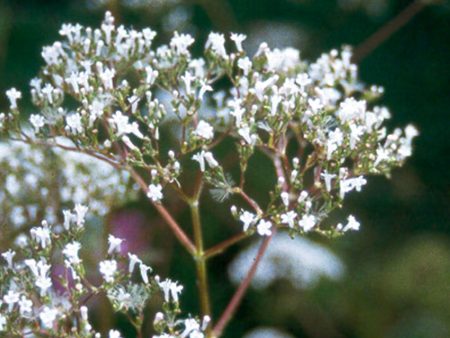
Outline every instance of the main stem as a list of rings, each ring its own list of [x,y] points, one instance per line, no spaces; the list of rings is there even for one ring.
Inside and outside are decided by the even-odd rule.
[[[197,280],[199,292],[200,304],[202,316],[207,316],[211,317],[211,312],[209,292],[207,276],[206,259],[207,259],[204,253],[203,237],[200,217],[199,206],[199,201],[197,197],[190,204],[194,237],[194,244],[196,248],[196,252],[194,256],[196,267],[197,276]]]

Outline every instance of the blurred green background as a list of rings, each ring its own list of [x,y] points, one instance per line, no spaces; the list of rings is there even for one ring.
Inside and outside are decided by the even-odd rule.
[[[360,76],[364,83],[382,85],[386,91],[382,102],[393,112],[390,127],[403,126],[412,121],[420,130],[413,155],[402,168],[395,170],[391,180],[381,177],[371,177],[362,193],[351,194],[346,201],[344,211],[354,213],[362,224],[362,230],[334,241],[313,236],[315,240],[330,248],[346,265],[346,274],[338,281],[322,280],[312,287],[296,289],[284,280],[264,290],[250,290],[224,337],[242,337],[254,328],[261,326],[278,328],[294,337],[325,338],[341,337],[376,338],[446,338],[450,337],[450,103],[450,6],[447,1],[425,8],[360,62]],[[196,0],[189,1],[175,0],[72,1],[0,0],[0,93],[13,86],[27,93],[29,80],[37,73],[42,62],[40,55],[42,46],[50,44],[57,39],[60,25],[65,22],[75,22],[98,27],[106,8],[114,12],[117,22],[140,28],[150,26],[159,32],[158,42],[167,42],[174,30],[189,32],[201,41],[197,46],[199,51],[209,31],[242,32],[249,36],[244,45],[251,55],[261,41],[267,41],[271,47],[293,46],[300,49],[302,58],[313,60],[322,53],[347,43],[356,47],[410,4],[408,0]],[[150,251],[149,259],[157,272],[179,280],[186,286],[182,301],[186,310],[196,313],[198,308],[193,265],[190,259],[174,241],[154,212],[142,201],[125,206],[109,217],[108,226],[124,236],[133,232],[141,240],[140,249]],[[229,282],[225,267],[248,242],[233,248],[210,262],[210,285],[215,316],[220,315],[235,287]],[[229,224],[228,204],[222,209],[206,195],[207,208],[203,211],[207,247],[238,231],[238,224]],[[266,172],[255,172],[249,183],[254,194],[264,186]],[[182,222],[188,219],[188,211],[175,204],[168,206]],[[134,334],[118,317],[116,325],[122,326],[128,338]],[[0,99],[0,112],[8,109],[6,100],[3,94]]]

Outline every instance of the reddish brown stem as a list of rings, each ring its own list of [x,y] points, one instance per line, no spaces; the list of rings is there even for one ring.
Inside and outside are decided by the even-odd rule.
[[[238,192],[246,202],[259,214],[261,214],[263,213],[261,209],[257,203],[242,190],[240,188]]]
[[[246,292],[257,270],[259,264],[265,253],[272,238],[276,234],[276,229],[275,227],[271,235],[265,238],[261,244],[256,257],[247,275],[238,288],[227,306],[225,310],[219,319],[213,330],[214,337],[220,337],[224,329],[228,323],[231,319],[237,308],[240,304],[244,295]]]
[[[355,63],[359,63],[374,50],[397,31],[405,25],[416,15],[424,9],[427,5],[424,0],[416,0],[409,5],[404,9],[395,17],[388,22],[372,35],[368,38],[355,49],[352,60]]]
[[[159,203],[152,203],[161,216],[172,230],[174,234],[180,242],[192,256],[196,254],[196,249],[194,245],[185,233],[163,205]],[[134,179],[138,184],[143,191],[146,195],[148,191],[148,186],[142,178],[133,168],[129,168],[130,173]]]
[[[214,246],[206,250],[204,253],[205,258],[208,259],[213,257],[223,252],[231,246],[240,241],[248,237],[248,233],[242,232],[235,235]]]

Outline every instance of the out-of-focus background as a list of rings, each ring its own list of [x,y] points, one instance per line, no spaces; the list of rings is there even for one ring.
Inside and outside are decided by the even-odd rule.
[[[199,52],[209,31],[242,32],[249,36],[243,45],[251,55],[263,40],[273,47],[293,46],[300,49],[302,58],[312,60],[322,53],[345,44],[359,46],[375,32],[408,7],[396,24],[405,18],[406,25],[386,39],[359,61],[361,80],[385,87],[384,103],[393,113],[390,126],[403,126],[411,121],[420,130],[420,136],[415,140],[414,154],[403,167],[394,171],[390,180],[383,177],[370,177],[363,192],[350,194],[343,211],[355,214],[362,224],[361,230],[336,240],[329,240],[315,236],[294,242],[282,237],[276,240],[267,260],[224,337],[263,338],[267,337],[352,338],[450,338],[450,3],[446,1],[427,6],[412,5],[410,0],[84,0],[63,1],[0,0],[0,93],[13,86],[27,93],[29,80],[39,72],[41,47],[58,39],[58,31],[62,23],[69,22],[98,26],[107,8],[113,12],[117,22],[139,28],[150,26],[158,32],[158,42],[168,42],[173,31],[188,32],[200,40],[196,47]],[[147,252],[146,260],[162,275],[179,280],[186,286],[182,300],[185,309],[197,314],[198,307],[193,264],[169,233],[154,211],[141,199],[123,205],[108,216],[106,226],[115,234],[126,238],[133,251]],[[252,254],[254,242],[248,240],[210,261],[212,301],[215,316],[225,307]],[[240,225],[232,223],[228,215],[229,205],[222,206],[205,196],[204,220],[207,247],[240,230]],[[128,338],[136,335],[121,317],[103,324],[99,315],[99,325],[116,325]],[[264,185],[266,172],[254,172],[248,183],[254,194]],[[189,225],[187,210],[169,202],[169,208],[181,222]],[[7,109],[6,98],[0,95],[0,112]],[[28,114],[33,112],[32,107],[24,105]]]

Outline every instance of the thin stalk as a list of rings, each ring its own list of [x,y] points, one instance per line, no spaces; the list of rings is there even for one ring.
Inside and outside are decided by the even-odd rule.
[[[194,237],[194,241],[196,250],[194,257],[196,266],[197,277],[197,281],[199,292],[200,305],[201,309],[202,316],[207,316],[211,317],[211,312],[209,292],[207,276],[206,259],[204,254],[203,237],[200,216],[198,198],[190,204]]]
[[[400,12],[397,16],[392,19],[357,47],[354,51],[352,61],[356,63],[360,62],[374,50],[390,37],[401,28],[405,25],[415,16],[423,10],[431,1],[427,2],[424,0],[416,0],[410,4]]]
[[[248,235],[246,232],[242,232],[235,235],[214,246],[208,249],[204,252],[205,259],[209,259],[223,252],[231,246],[235,244],[248,237]]]
[[[194,245],[171,215],[163,205],[159,203],[152,203],[161,216],[172,230],[175,236],[179,241],[191,255],[196,255],[196,248]],[[127,168],[131,174],[133,178],[143,191],[144,193],[148,193],[148,189],[147,185],[140,175],[132,168]]]
[[[239,286],[214,328],[213,331],[213,337],[219,337],[222,335],[223,331],[231,319],[235,312],[237,308],[240,304],[257,270],[259,264],[265,253],[272,238],[276,232],[276,228],[274,228],[271,235],[265,238],[261,244],[256,257],[251,267],[246,276]]]

